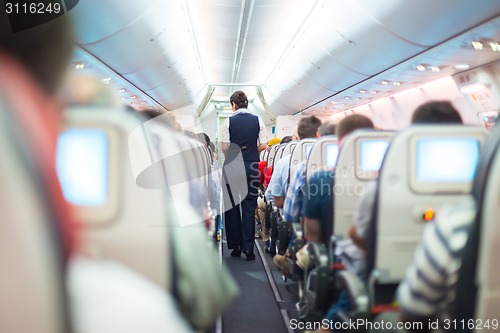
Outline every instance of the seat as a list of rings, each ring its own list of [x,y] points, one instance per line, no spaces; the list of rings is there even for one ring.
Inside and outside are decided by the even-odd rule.
[[[337,161],[339,150],[336,137],[332,136],[327,136],[318,139],[312,148],[306,165],[307,171],[307,179],[309,179],[312,175],[315,172],[323,170],[331,170],[335,168]]]
[[[345,138],[336,165],[336,171],[334,183],[334,208],[333,227],[334,233],[337,237],[342,238],[348,237],[348,229],[352,223],[357,206],[358,198],[364,193],[367,184],[377,179],[381,164],[388,146],[395,132],[368,130],[364,129],[355,131]]]
[[[498,319],[500,315],[500,277],[496,257],[499,252],[499,245],[500,229],[498,225],[500,218],[499,198],[500,178],[500,126],[495,126],[492,131],[482,151],[475,178],[472,192],[476,203],[477,212],[471,227],[469,237],[463,252],[462,264],[458,274],[456,298],[450,308],[451,320],[455,320],[460,323],[463,319],[466,324],[473,323],[460,328],[460,332],[482,331],[486,329],[498,329]]]
[[[59,333],[72,332],[67,298],[64,286],[65,268],[69,253],[62,238],[64,234],[61,223],[70,223],[58,214],[58,210],[65,209],[64,202],[59,206],[57,201],[51,194],[51,190],[57,190],[57,183],[51,183],[47,177],[47,172],[55,173],[55,169],[49,170],[51,156],[40,155],[35,152],[47,152],[48,145],[55,145],[49,129],[44,127],[43,116],[35,106],[37,102],[29,90],[24,90],[23,102],[6,92],[0,79],[0,148],[2,154],[2,163],[0,163],[0,210],[1,214],[0,233],[0,267],[2,267],[2,281],[0,288],[0,332],[38,333]],[[15,77],[6,72],[10,85],[15,84]],[[22,85],[15,85],[16,89],[21,89]],[[30,124],[22,123],[27,120]]]
[[[291,155],[298,141],[290,141],[285,147],[285,151],[283,152],[283,156]]]
[[[83,177],[85,172],[92,170],[93,177],[87,179],[83,185],[91,185],[97,198],[90,204],[77,197],[73,204],[84,220],[89,241],[87,252],[99,258],[112,259],[129,267],[158,285],[164,290],[177,295],[181,311],[196,329],[207,329],[237,293],[237,288],[225,268],[218,267],[214,246],[207,232],[206,217],[208,205],[205,183],[206,173],[203,157],[203,145],[169,129],[161,121],[161,116],[145,122],[141,116],[119,108],[101,108],[75,107],[65,113],[66,130],[60,136],[58,160],[61,180],[64,189],[65,182],[74,186],[74,181]],[[86,159],[86,169],[78,170],[76,151]],[[72,171],[64,181],[64,170]]]
[[[166,187],[162,174],[141,175],[136,182],[135,172],[141,165],[146,166],[155,150],[141,151],[133,132],[138,128],[142,130],[142,119],[121,108],[91,107],[73,107],[64,113],[65,129],[59,137],[57,161],[59,176],[66,199],[72,204],[84,223],[87,241],[86,251],[93,256],[117,261],[144,275],[166,290],[171,289],[171,277],[168,270],[171,265],[168,223],[173,223],[172,218],[164,208],[167,200],[163,191],[148,189]],[[151,146],[160,145],[159,139],[149,136]],[[189,200],[189,192],[176,194],[177,198],[184,196],[184,200]],[[177,165],[182,165],[182,157],[178,156]],[[186,168],[180,167],[182,173]],[[131,148],[129,154],[129,140]]]
[[[268,154],[267,155],[267,165],[268,167],[273,165],[276,154],[279,147],[280,146],[276,144],[272,146],[271,147]]]
[[[286,143],[284,144],[280,144],[276,153],[273,163],[273,168],[281,158],[285,156],[286,155],[283,155],[285,148],[287,144]]]
[[[303,139],[298,142],[294,147],[292,146],[293,151],[291,155],[290,165],[289,172],[289,183],[292,182],[298,167],[303,161],[307,159],[312,148],[317,139],[313,138],[306,138],[308,139]]]

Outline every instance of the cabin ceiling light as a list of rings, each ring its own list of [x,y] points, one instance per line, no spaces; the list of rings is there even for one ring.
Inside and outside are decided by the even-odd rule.
[[[472,41],[468,44],[463,45],[464,48],[473,48],[474,50],[481,51],[487,51],[500,52],[500,43],[497,41],[493,40],[489,38],[482,38]]]
[[[500,44],[497,42],[490,42],[490,44],[489,44],[492,50],[492,51],[499,52],[500,52]]]
[[[75,64],[74,68],[77,70],[81,70],[85,69],[86,66],[85,63],[79,63]]]
[[[130,95],[130,99],[135,99],[138,97],[136,95],[132,95],[131,97]]]
[[[359,92],[359,93],[363,94],[368,92],[368,91],[364,89],[360,89]]]
[[[487,88],[484,84],[478,83],[473,83],[460,88],[461,92],[465,94],[469,94],[476,93],[485,89],[486,88]]]
[[[127,91],[127,89],[123,88],[122,88],[117,91],[120,93],[128,92]]]
[[[455,69],[464,70],[468,69],[471,67],[467,64],[458,64],[454,66]]]
[[[377,83],[384,85],[388,85],[399,86],[405,83],[406,82],[398,81],[383,80]],[[377,91],[374,93],[378,93],[378,91]],[[372,93],[373,95],[373,92],[369,92]]]
[[[104,84],[108,84],[110,83],[112,79],[108,77],[109,78],[104,78],[100,81]]]
[[[479,41],[472,41],[471,43],[474,49],[477,50],[483,50],[483,44]]]

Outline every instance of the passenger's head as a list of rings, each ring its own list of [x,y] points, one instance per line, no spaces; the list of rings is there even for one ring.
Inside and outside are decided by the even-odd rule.
[[[460,115],[450,102],[446,101],[433,101],[421,105],[417,108],[413,114],[411,121],[412,124],[461,124],[463,123]]]
[[[248,99],[246,95],[243,91],[236,91],[231,95],[230,99],[230,103],[233,110],[237,110],[241,108],[247,108],[248,106]]]
[[[357,114],[352,114],[342,119],[339,123],[337,127],[337,138],[339,147],[342,143],[342,140],[349,134],[358,129],[373,129],[374,125],[372,121],[367,117],[363,115]]]
[[[301,118],[298,124],[297,129],[297,133],[300,140],[307,138],[316,138],[318,135],[318,130],[322,123],[320,119],[315,116],[310,115],[312,116],[308,116]]]
[[[0,52],[10,55],[24,66],[45,93],[50,96],[54,95],[60,86],[64,75],[68,67],[74,44],[74,39],[73,30],[67,15],[63,15],[56,19],[29,29],[13,33],[4,9],[0,14]]]
[[[199,141],[208,147],[211,141],[209,136],[205,133],[203,132],[201,132],[196,134],[198,138]]]
[[[324,123],[319,127],[318,132],[320,136],[334,135],[336,134],[336,130],[337,124],[332,121],[328,121]]]
[[[281,139],[281,143],[288,143],[292,141],[293,141],[293,137],[291,136],[286,136]]]

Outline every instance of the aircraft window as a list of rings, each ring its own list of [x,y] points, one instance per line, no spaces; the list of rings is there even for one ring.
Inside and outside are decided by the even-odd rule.
[[[326,166],[329,167],[335,167],[337,160],[339,152],[339,149],[337,144],[331,143],[325,145],[325,150]]]
[[[81,129],[70,129],[65,131],[59,136],[56,159],[56,166],[58,175],[62,188],[65,199],[72,204],[80,206],[94,206],[103,205],[107,202],[108,192],[108,136],[103,130],[93,129]]]
[[[476,168],[479,155],[480,144],[478,138],[420,138],[413,141],[413,147],[415,159],[411,166],[413,170],[411,180],[412,188],[418,192],[426,193],[445,192],[469,192]]]
[[[359,157],[361,171],[368,172],[378,171],[380,168],[389,144],[388,140],[368,140],[360,142],[360,159]]]

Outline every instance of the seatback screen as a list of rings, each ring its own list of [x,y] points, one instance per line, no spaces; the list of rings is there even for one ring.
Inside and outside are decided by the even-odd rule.
[[[359,159],[360,163],[360,169],[365,172],[379,171],[380,168],[389,144],[388,140],[365,140],[360,143],[360,155]]]
[[[337,144],[333,143],[327,143],[329,144],[325,144],[325,158],[326,166],[329,167],[335,167],[339,153],[339,149]]]
[[[56,160],[57,173],[65,199],[73,205],[82,206],[94,206],[103,205],[107,202],[108,194],[108,136],[103,130],[95,129],[77,128],[67,130],[60,134],[58,141]]]
[[[420,182],[458,183],[465,182],[471,182],[474,177],[476,166],[478,161],[480,145],[478,140],[473,138],[423,138],[416,141],[416,180]]]

